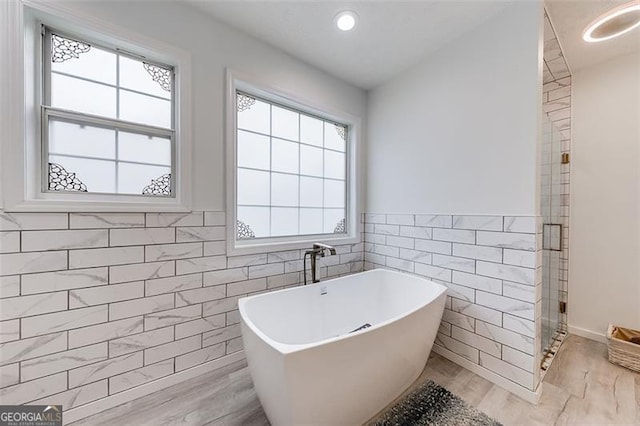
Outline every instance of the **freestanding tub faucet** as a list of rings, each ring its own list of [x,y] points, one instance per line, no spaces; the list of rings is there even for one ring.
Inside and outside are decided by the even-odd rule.
[[[303,259],[304,275],[304,285],[308,284],[307,283],[306,266],[306,256],[309,255],[311,262],[311,267],[312,283],[316,283],[320,281],[317,277],[316,272],[317,261],[317,257],[325,257],[327,250],[329,253],[329,255],[336,255],[336,249],[332,246],[327,245],[322,243],[314,243],[312,249],[306,251]]]

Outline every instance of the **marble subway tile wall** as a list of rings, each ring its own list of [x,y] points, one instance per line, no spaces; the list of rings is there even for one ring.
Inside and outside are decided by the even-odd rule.
[[[448,287],[448,295],[443,317],[433,350],[455,361],[460,358],[507,379],[529,391],[535,390],[539,382],[539,316],[541,300],[541,282],[540,219],[535,217],[431,215],[419,214],[366,214],[364,229],[365,269],[384,267],[410,273],[431,279]]]
[[[558,270],[558,276],[548,277],[559,281],[559,301],[568,302],[569,217],[570,201],[570,163],[561,164],[561,154],[571,155],[571,73],[549,17],[545,12],[544,23],[543,110],[560,135],[559,140],[553,140],[554,146],[542,147],[553,154],[552,165],[560,168],[559,181],[554,180],[549,186],[547,182],[543,182],[543,201],[551,197],[544,197],[544,192],[552,191],[554,196],[559,198],[558,202],[541,208],[551,208],[551,216],[555,223],[562,223],[562,250],[559,254],[559,259],[549,259],[560,264],[552,264],[551,269],[555,274]],[[567,313],[560,313],[560,329],[566,332],[567,320]]]
[[[303,277],[302,249],[241,256],[226,256],[224,212],[87,214],[79,213],[0,213],[0,399],[3,404],[61,404],[68,410],[232,354],[242,349],[237,300],[243,296],[299,285]],[[320,259],[319,274],[324,278],[363,271],[363,243],[336,246],[338,255]]]

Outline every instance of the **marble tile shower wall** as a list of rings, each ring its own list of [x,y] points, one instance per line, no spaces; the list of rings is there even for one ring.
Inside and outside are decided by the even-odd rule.
[[[448,294],[444,314],[434,347],[435,351],[455,361],[460,357],[478,365],[531,391],[536,389],[539,379],[539,352],[540,330],[539,323],[541,300],[541,281],[540,220],[535,217],[429,215],[417,214],[366,214],[365,219],[365,269],[382,267],[395,269],[429,278],[448,287]]]
[[[571,149],[571,75],[560,45],[548,15],[545,12],[544,23],[544,60],[543,93],[543,109],[560,135],[559,141],[553,141],[560,146],[548,147],[554,155],[552,159],[553,167],[560,167],[560,181],[543,182],[543,192],[551,190],[553,194],[559,194],[559,203],[554,203],[549,206],[542,205],[541,207],[551,209],[551,217],[554,223],[561,223],[563,230],[562,251],[559,255],[559,265],[551,264],[551,271],[559,271],[559,277],[552,277],[559,280],[559,300],[566,303],[568,299],[568,288],[569,228],[570,188],[570,164],[562,164],[559,157],[563,154],[570,155]],[[566,332],[567,318],[567,313],[560,313],[560,325]]]
[[[63,213],[30,213],[10,214],[0,212],[0,385],[2,404],[45,403],[63,404],[65,411],[236,352],[242,348],[237,301],[241,296],[298,285],[302,279],[302,250],[297,250],[228,257],[225,252],[225,218],[223,212],[196,212],[185,214],[148,213],[89,214]],[[331,277],[361,271],[363,267],[363,243],[338,246],[338,255],[321,259],[320,276]]]

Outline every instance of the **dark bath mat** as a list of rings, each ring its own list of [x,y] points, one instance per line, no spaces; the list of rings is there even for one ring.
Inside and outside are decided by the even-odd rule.
[[[469,405],[460,398],[437,384],[429,380],[408,395],[402,400],[385,412],[374,421],[373,426],[403,426],[420,425],[443,426],[502,426],[500,423]]]

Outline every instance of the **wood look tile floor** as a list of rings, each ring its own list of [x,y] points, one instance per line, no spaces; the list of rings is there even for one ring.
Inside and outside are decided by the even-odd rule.
[[[505,390],[436,354],[432,354],[422,374],[407,392],[429,378],[505,425],[640,425],[640,375],[607,362],[606,345],[571,335],[566,340],[544,379],[544,388],[540,403],[536,406],[526,402]],[[200,377],[135,400],[74,423],[73,426],[92,425],[269,425],[254,391],[245,361],[241,361]]]

